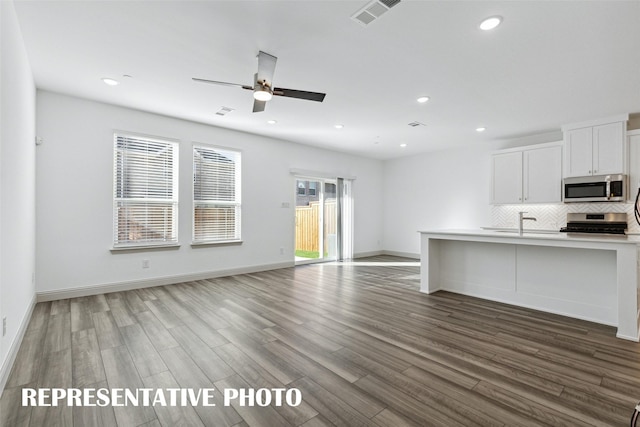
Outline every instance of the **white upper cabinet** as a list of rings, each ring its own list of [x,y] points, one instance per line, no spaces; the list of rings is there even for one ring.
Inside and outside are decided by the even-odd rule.
[[[562,173],[562,147],[560,142],[535,146],[523,147],[495,153],[492,157],[492,204],[549,203],[560,202],[562,195],[561,191]]]
[[[497,204],[511,204],[522,203],[522,151],[499,154],[492,155],[492,170],[493,174],[492,179],[493,184],[492,199],[492,203]]]
[[[624,151],[626,128],[626,122],[616,122],[611,124],[596,126],[593,129],[593,174],[598,175],[624,173]]]
[[[523,202],[528,203],[541,203],[560,202],[562,199],[562,147],[558,145],[551,147],[527,150],[523,154]]]
[[[613,118],[595,121],[590,125],[586,123],[563,126],[565,148],[564,157],[564,177],[598,175],[617,174],[625,172],[624,149],[625,145],[626,123],[628,116],[622,116]]]
[[[592,175],[593,168],[592,164],[593,152],[593,135],[592,128],[585,128],[577,129],[565,132],[564,136],[565,142],[565,176],[583,176]]]

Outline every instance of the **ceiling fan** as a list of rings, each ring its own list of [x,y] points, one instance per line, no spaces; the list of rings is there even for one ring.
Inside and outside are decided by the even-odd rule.
[[[305,91],[274,87],[272,81],[276,63],[277,57],[261,51],[259,51],[258,57],[258,70],[254,77],[254,82],[253,86],[203,79],[197,78],[193,78],[194,81],[206,83],[230,86],[234,86],[253,91],[254,101],[253,112],[260,112],[264,111],[267,101],[271,100],[273,95],[322,102],[327,94],[323,93]]]

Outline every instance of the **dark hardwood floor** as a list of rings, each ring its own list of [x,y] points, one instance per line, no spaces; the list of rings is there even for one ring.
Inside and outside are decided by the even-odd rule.
[[[374,257],[347,264],[321,264],[37,304],[0,403],[0,419],[3,426],[308,426],[532,426],[627,426],[640,396],[640,344],[616,339],[614,328],[444,292],[429,295],[419,294],[419,265],[411,260],[392,257]],[[238,405],[209,407],[21,407],[21,388],[216,388],[299,388],[304,402],[298,407],[251,407]]]

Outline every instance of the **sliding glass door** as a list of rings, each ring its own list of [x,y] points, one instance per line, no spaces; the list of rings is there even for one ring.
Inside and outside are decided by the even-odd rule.
[[[337,185],[336,180],[311,178],[296,178],[296,210],[295,251],[296,263],[304,263],[331,260],[337,260],[339,238],[338,234]]]

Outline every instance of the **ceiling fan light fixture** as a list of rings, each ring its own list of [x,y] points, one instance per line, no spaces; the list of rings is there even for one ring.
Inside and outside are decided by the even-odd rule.
[[[272,99],[272,94],[270,91],[263,89],[259,90],[255,90],[253,94],[254,98],[255,99],[259,101],[268,101]]]

